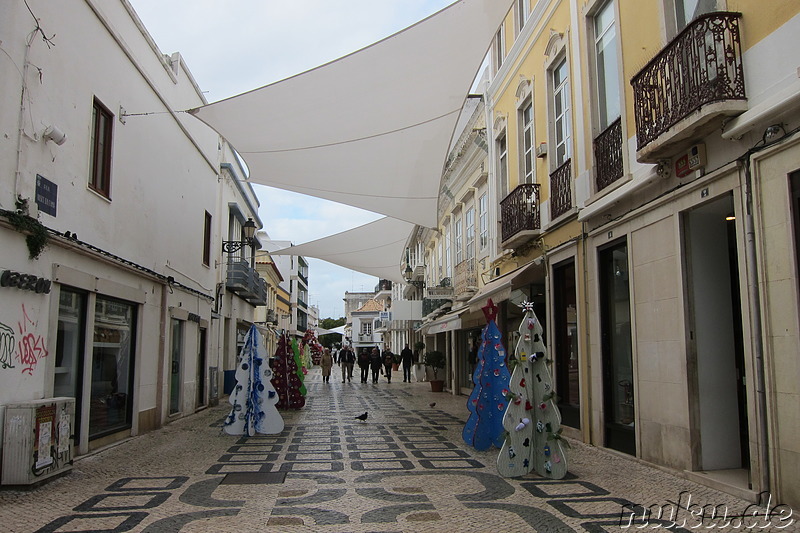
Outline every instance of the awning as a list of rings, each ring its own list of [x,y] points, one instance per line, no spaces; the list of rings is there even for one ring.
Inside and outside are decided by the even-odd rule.
[[[532,262],[507,273],[491,281],[482,287],[467,303],[470,311],[474,312],[478,311],[487,304],[488,299],[491,298],[495,304],[509,299],[513,290],[529,282],[529,276],[536,268],[544,268]]]
[[[440,333],[461,329],[461,321],[460,316],[468,310],[467,308],[463,308],[455,312],[449,313],[427,324],[422,324],[422,332],[426,335],[433,335]]]
[[[271,255],[294,255],[318,258],[337,265],[398,283],[405,283],[400,267],[407,240],[415,226],[408,222],[386,217],[353,229],[302,244],[270,252]]]
[[[359,51],[309,71],[247,93],[189,111],[218,132],[243,156],[250,171],[250,181],[354,206],[432,228],[436,226],[440,181],[460,112],[494,36],[510,8],[513,0],[460,0],[407,29]]]

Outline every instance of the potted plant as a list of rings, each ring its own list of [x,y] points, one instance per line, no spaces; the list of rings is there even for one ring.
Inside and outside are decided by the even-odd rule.
[[[438,369],[444,369],[446,365],[446,359],[443,352],[434,350],[436,351],[430,351],[425,353],[423,364],[427,367],[431,368],[433,372],[433,379],[430,380],[432,392],[442,392],[444,381],[438,379]]]
[[[399,370],[399,366],[402,360],[401,354],[397,353],[392,353],[392,369],[393,371],[397,371]]]

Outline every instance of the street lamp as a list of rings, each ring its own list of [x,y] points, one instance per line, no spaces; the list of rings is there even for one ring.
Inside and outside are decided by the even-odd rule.
[[[404,271],[404,277],[408,285],[412,285],[418,288],[423,288],[425,284],[424,280],[412,280],[413,274],[412,268],[408,265]]]
[[[251,246],[251,268],[255,268],[254,264],[255,252],[255,246],[256,242],[254,237],[257,227],[252,218],[250,218],[242,225],[242,240],[236,241],[222,241],[222,251],[228,254],[232,254],[237,252],[247,245]]]

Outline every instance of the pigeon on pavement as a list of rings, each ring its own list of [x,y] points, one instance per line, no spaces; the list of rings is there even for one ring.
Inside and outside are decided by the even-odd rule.
[[[357,419],[364,421],[366,420],[368,416],[368,412],[366,412],[361,415],[354,417]]]
[[[435,407],[436,403],[437,402],[432,402],[428,405],[432,408]]]

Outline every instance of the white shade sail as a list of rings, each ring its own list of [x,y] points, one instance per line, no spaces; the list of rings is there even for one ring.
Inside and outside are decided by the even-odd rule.
[[[403,283],[400,264],[407,241],[415,225],[405,221],[386,217],[359,227],[313,241],[275,251],[270,251],[271,255],[295,255],[318,258],[343,267],[399,283]]]
[[[496,31],[509,10],[513,0],[460,0],[417,24],[364,49],[317,68],[273,84],[189,111],[223,135],[246,160],[252,182],[336,201],[428,227],[435,227],[440,180],[451,140],[462,107]]]

